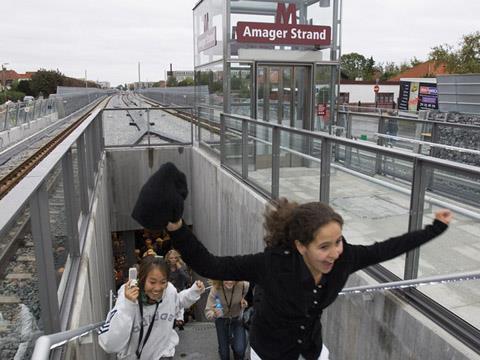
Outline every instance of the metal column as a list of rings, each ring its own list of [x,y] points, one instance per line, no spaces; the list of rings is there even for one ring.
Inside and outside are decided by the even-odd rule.
[[[409,232],[421,229],[422,228],[424,207],[425,193],[426,185],[428,180],[426,176],[426,166],[423,161],[423,160],[416,158],[413,165],[413,174],[410,205],[409,224],[408,230]],[[412,279],[418,277],[419,249],[417,248],[407,253],[405,263],[404,279]]]
[[[48,191],[44,182],[30,199],[30,214],[31,228],[35,251],[39,293],[40,297],[41,314],[46,334],[60,332],[59,307],[57,293],[57,283],[52,247],[49,218],[48,197]]]

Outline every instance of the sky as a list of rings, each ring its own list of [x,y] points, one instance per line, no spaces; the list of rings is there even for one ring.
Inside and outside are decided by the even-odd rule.
[[[193,22],[192,9],[198,0],[41,0],[0,0],[0,64],[9,63],[6,67],[21,72],[37,70],[41,68],[58,70],[70,77],[84,78],[86,70],[88,80],[111,82],[112,86],[138,81],[138,63],[141,63],[141,81],[157,81],[165,78],[165,72],[172,62],[174,70],[193,70]],[[408,0],[343,0],[342,54],[356,52],[368,57],[372,56],[376,62],[394,62],[398,64],[416,57],[421,60],[426,60],[432,47],[445,43],[456,46],[464,35],[480,30],[480,0],[440,0],[430,1]]]

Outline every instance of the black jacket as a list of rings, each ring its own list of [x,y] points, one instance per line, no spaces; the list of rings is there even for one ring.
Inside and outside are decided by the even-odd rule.
[[[409,233],[367,246],[347,244],[344,239],[344,250],[329,273],[323,276],[320,285],[315,283],[300,254],[291,248],[266,248],[264,252],[250,255],[217,257],[211,254],[185,226],[171,233],[173,247],[179,250],[187,264],[199,274],[207,278],[223,280],[243,280],[252,281],[261,286],[263,293],[250,328],[250,343],[255,352],[264,360],[298,360],[300,352],[307,360],[318,358],[322,347],[321,325],[320,321],[322,310],[332,303],[344,286],[350,274],[363,268],[394,258],[423,244],[445,231],[447,227],[443,222],[436,221],[422,230]]]

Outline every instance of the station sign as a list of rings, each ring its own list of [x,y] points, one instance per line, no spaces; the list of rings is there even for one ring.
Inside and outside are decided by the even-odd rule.
[[[286,45],[304,45],[329,46],[331,43],[331,27],[327,26],[309,25],[305,25],[297,24],[296,9],[296,4],[288,4],[288,8],[286,3],[278,3],[275,23],[249,22],[238,22],[236,26],[236,38],[238,42],[279,44]]]
[[[204,16],[203,20],[204,24],[204,31],[199,37],[198,35],[197,42],[198,52],[200,52],[216,46],[217,44],[216,31],[216,27],[209,28],[209,16],[207,12]]]

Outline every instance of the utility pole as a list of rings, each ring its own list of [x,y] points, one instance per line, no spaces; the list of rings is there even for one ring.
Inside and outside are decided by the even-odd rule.
[[[4,67],[10,63],[2,63],[1,67],[2,67],[3,82],[2,83],[4,94],[4,98],[5,102],[7,101],[7,97],[6,80],[6,67]]]
[[[138,89],[140,89],[141,78],[140,75],[140,62],[138,62]]]
[[[87,85],[87,70],[85,70],[85,88],[89,87]]]

